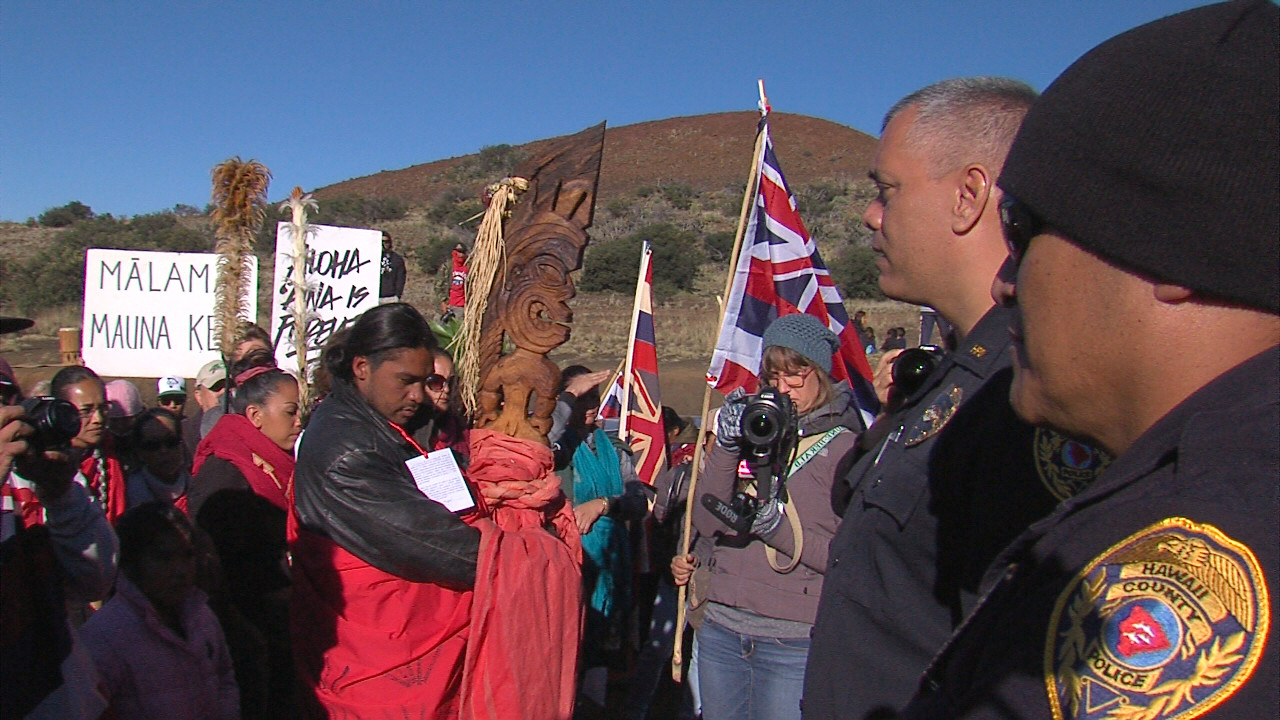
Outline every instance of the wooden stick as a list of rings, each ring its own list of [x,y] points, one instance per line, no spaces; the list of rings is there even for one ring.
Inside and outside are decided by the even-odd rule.
[[[731,291],[741,249],[748,215],[752,208],[757,191],[764,133],[758,132],[755,141],[750,173],[741,208],[739,221],[730,258],[730,266],[719,308],[720,321],[716,327],[723,327],[727,300]],[[690,547],[693,514],[695,505],[695,493],[705,441],[712,388],[709,382],[704,390],[701,414],[685,507],[685,513],[681,543],[681,555],[687,555]],[[688,583],[678,589],[677,613],[672,664],[672,677],[677,682],[682,682],[683,662],[683,636],[685,621]],[[719,339],[718,331],[712,345],[712,354]],[[761,79],[760,84],[761,96],[763,101],[763,84]],[[762,117],[766,113],[762,105]]]
[[[644,281],[646,264],[650,250],[649,241],[643,242],[639,268],[639,273],[633,301],[633,309],[624,364],[623,393],[620,399],[621,411],[618,435],[619,439],[629,443],[631,439],[627,436],[625,431],[627,418],[630,408],[630,402],[634,352],[641,298],[641,288]]]

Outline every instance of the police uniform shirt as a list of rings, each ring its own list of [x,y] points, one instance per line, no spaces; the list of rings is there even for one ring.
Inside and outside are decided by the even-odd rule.
[[[1274,718],[1280,716],[1280,674],[1271,608],[1280,571],[1280,433],[1280,349],[1273,348],[1226,373],[1184,401],[1151,428],[1095,482],[1015,541],[993,566],[990,593],[930,669],[921,692],[904,713],[910,718],[1191,718],[1213,711],[1213,718]]]
[[[927,665],[975,603],[986,567],[1013,538],[1093,477],[1105,458],[1087,447],[1026,425],[1015,416],[1007,401],[1011,372],[1010,310],[995,307],[983,317],[956,351],[948,355],[891,421],[887,439],[860,458],[846,478],[854,493],[832,544],[810,652],[803,702],[805,718],[863,718],[901,707],[911,698]]]

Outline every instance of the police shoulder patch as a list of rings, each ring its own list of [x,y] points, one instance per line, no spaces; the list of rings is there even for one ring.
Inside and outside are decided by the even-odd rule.
[[[952,418],[963,400],[963,389],[957,386],[952,387],[938,394],[925,409],[920,418],[909,430],[904,440],[904,444],[908,447],[918,445],[939,432]]]
[[[1039,478],[1048,491],[1060,501],[1076,494],[1096,478],[1111,462],[1111,456],[1104,451],[1066,437],[1055,431],[1045,428],[1037,428],[1034,434],[1033,446],[1034,462]]]
[[[1252,675],[1266,642],[1270,615],[1269,598],[1260,566],[1248,547],[1230,539],[1214,526],[1175,517],[1157,522],[1108,549],[1075,577],[1056,601],[1046,639],[1044,663],[1048,699],[1054,719],[1157,720],[1200,717],[1229,697]]]

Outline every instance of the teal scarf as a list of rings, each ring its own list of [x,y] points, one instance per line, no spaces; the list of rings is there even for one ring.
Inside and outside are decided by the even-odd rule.
[[[585,590],[592,608],[608,619],[625,607],[625,599],[629,592],[630,569],[628,536],[624,525],[607,516],[601,516],[582,539],[585,558],[583,573]],[[574,481],[574,502],[578,504],[602,497],[614,498],[622,495],[624,488],[620,473],[618,452],[606,434],[598,428],[592,432],[592,449],[585,440],[576,449],[572,462]]]

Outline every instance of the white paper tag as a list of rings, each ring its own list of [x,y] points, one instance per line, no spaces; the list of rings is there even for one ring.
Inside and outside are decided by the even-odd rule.
[[[468,511],[476,506],[451,450],[446,448],[431,452],[425,456],[420,455],[410,459],[405,462],[419,490],[427,497],[442,504],[453,513]]]

